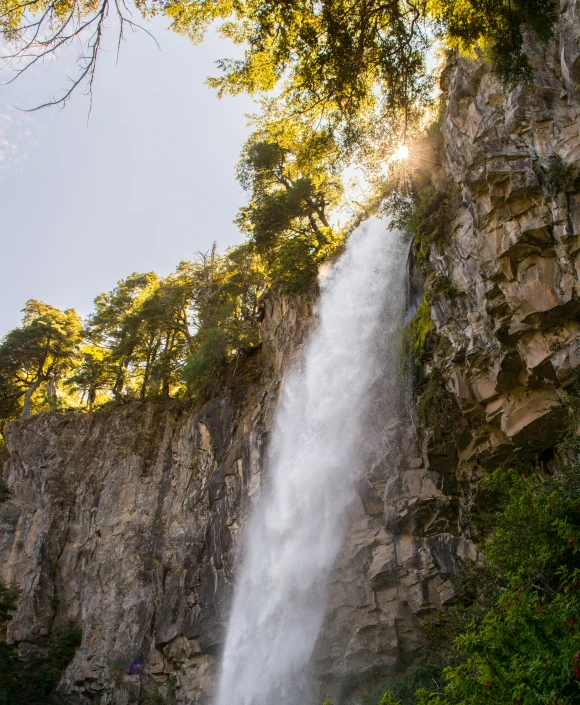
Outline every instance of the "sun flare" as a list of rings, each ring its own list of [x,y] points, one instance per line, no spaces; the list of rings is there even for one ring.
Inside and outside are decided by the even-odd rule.
[[[395,160],[399,161],[407,159],[409,155],[409,150],[407,145],[401,144],[395,151],[392,158]]]

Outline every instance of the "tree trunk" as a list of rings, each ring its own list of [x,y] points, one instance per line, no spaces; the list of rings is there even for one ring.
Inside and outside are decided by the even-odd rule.
[[[28,418],[31,414],[31,398],[34,393],[39,387],[43,380],[42,378],[37,378],[35,381],[27,391],[24,397],[24,402],[22,414],[22,418]]]
[[[57,405],[57,394],[56,383],[55,379],[51,377],[48,382],[46,389],[49,407],[51,409],[56,409]]]

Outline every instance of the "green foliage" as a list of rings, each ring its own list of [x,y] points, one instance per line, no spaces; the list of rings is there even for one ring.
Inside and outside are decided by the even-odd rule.
[[[404,705],[413,705],[415,701],[415,694],[418,689],[432,687],[440,675],[440,670],[435,666],[424,655],[418,657],[411,667],[404,673],[393,675],[362,699],[362,705],[379,705],[383,702]]]
[[[285,115],[309,115],[311,124],[326,123],[347,143],[356,143],[361,133],[401,108],[408,122],[410,112],[428,101],[431,87],[425,60],[434,30],[444,42],[470,53],[477,47],[485,51],[499,77],[509,86],[529,78],[530,66],[522,47],[524,30],[530,30],[544,43],[550,38],[557,13],[555,0],[488,1],[482,4],[472,0],[434,0],[420,4],[400,0],[386,4],[376,0],[353,4],[345,0],[323,0],[316,4],[301,0],[283,4],[258,0],[200,0],[191,3],[184,0],[135,0],[135,9],[145,17],[164,13],[175,31],[189,35],[194,42],[201,41],[210,27],[245,49],[243,59],[223,59],[218,64],[222,74],[208,81],[221,93],[275,94],[273,101]],[[106,0],[84,3],[77,0],[31,0],[25,4],[14,0],[0,0],[0,34],[11,44],[24,67],[34,65],[40,58],[80,39],[82,44],[78,75],[67,92],[51,104],[65,102],[76,85],[86,82],[91,86],[109,11],[115,12],[120,29],[133,23],[130,5],[109,6]]]
[[[578,558],[580,542],[580,493],[569,493],[568,487],[577,485],[580,468],[576,462],[572,467],[563,468],[561,477],[548,476],[538,471],[528,478],[515,471],[496,472],[489,482],[490,489],[503,494],[506,505],[498,515],[493,537],[485,551],[485,567],[497,576],[498,587],[493,604],[474,627],[456,637],[455,647],[464,659],[458,666],[445,668],[446,695],[467,703],[503,702],[572,703],[580,699],[580,629],[576,622],[580,616],[580,564]]]
[[[489,514],[488,528],[492,527],[479,564],[467,562],[458,578],[461,584],[454,606],[444,612],[434,614],[425,624],[427,645],[419,669],[427,676],[411,698],[409,691],[397,691],[397,678],[387,685],[404,704],[433,705],[505,705],[513,703],[546,705],[576,703],[580,700],[580,494],[580,461],[569,454],[570,442],[559,455],[557,474],[548,474],[534,464],[525,470],[498,470],[484,483],[486,492],[495,497],[496,509]]]
[[[522,0],[505,3],[496,0],[489,2],[479,3],[474,0],[460,0],[456,2],[445,0],[433,0],[430,8],[440,27],[440,34],[446,36],[449,43],[469,53],[477,46],[485,51],[495,73],[502,83],[508,88],[531,81],[532,70],[528,58],[523,48],[523,30],[531,30],[544,45],[553,36],[553,28],[558,16],[557,6],[555,0]]]
[[[228,337],[226,332],[219,328],[211,328],[204,331],[199,337],[199,342],[195,352],[188,357],[185,363],[183,374],[189,390],[195,395],[210,394],[216,390],[222,378],[223,373],[228,361]]]
[[[421,392],[420,398],[417,407],[418,416],[422,426],[431,430],[435,442],[445,442],[451,439],[456,429],[456,425],[460,412],[454,397],[446,388],[443,377],[438,370],[433,370]]]
[[[55,690],[64,669],[72,659],[81,639],[81,632],[75,628],[69,628],[47,639],[38,640],[35,652],[26,658],[19,657],[16,649],[0,640],[0,705],[58,705],[61,701],[56,695]],[[6,625],[16,608],[19,595],[17,588],[8,588],[0,582],[0,628]]]
[[[305,291],[315,283],[319,264],[333,252],[340,243],[340,235],[330,227],[328,210],[339,203],[342,190],[336,159],[337,147],[335,139],[327,129],[312,131],[295,121],[291,124],[284,123],[284,131],[278,126],[265,125],[251,137],[245,147],[238,169],[238,178],[250,195],[250,203],[241,209],[237,221],[242,231],[246,232],[255,251],[264,259],[269,280],[285,293]]]
[[[433,327],[429,304],[424,297],[417,309],[413,318],[404,328],[402,332],[402,356],[404,367],[404,372],[407,372],[407,366],[409,362],[413,363],[414,367],[419,367],[423,364],[426,353],[426,346],[429,335]]]
[[[28,415],[31,411],[57,406],[56,386],[70,370],[73,359],[81,340],[81,320],[73,310],[61,311],[41,302],[31,299],[25,304],[22,326],[11,330],[0,342],[0,431],[6,421],[21,414]]]
[[[458,188],[452,180],[445,176],[436,177],[432,169],[429,173],[422,171],[417,172],[413,185],[413,208],[405,224],[410,231],[416,236],[417,241],[423,245],[431,245],[445,240],[447,236],[457,202]]]
[[[393,698],[393,693],[389,691],[388,691],[384,693],[379,702],[379,705],[400,705],[400,701],[396,702]]]
[[[453,284],[442,274],[438,273],[437,275],[431,277],[426,284],[426,297],[429,303],[433,303],[438,296],[442,294],[451,297],[456,294],[456,290]]]
[[[62,702],[55,692],[63,670],[72,659],[80,641],[80,632],[75,629],[70,629],[38,646],[39,653],[25,659],[19,657],[15,649],[0,641],[0,705],[57,705]]]
[[[6,422],[19,414],[58,407],[86,406],[90,409],[111,400],[175,398],[214,392],[226,365],[256,349],[260,343],[259,327],[260,299],[267,286],[267,278],[260,258],[249,244],[244,244],[219,256],[215,247],[192,262],[181,262],[175,272],[162,279],[153,273],[130,275],[111,291],[99,295],[84,327],[74,311],[62,311],[32,300],[27,303],[22,327],[10,331],[0,345],[0,431]],[[0,501],[5,497],[0,484]]]
[[[559,155],[555,155],[542,162],[538,160],[535,164],[534,169],[541,183],[548,188],[552,195],[555,195],[562,192],[568,194],[577,192],[580,187],[579,176],[570,165],[566,165]]]

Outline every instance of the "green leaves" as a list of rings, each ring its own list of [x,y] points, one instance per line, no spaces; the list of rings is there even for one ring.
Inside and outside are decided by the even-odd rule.
[[[486,484],[489,491],[502,498],[503,507],[495,514],[495,526],[490,541],[485,545],[483,565],[471,569],[470,591],[466,592],[442,623],[448,640],[455,635],[453,661],[443,671],[446,683],[445,695],[424,690],[416,694],[421,705],[446,705],[450,703],[480,705],[516,703],[534,705],[546,705],[576,703],[580,700],[580,567],[578,559],[580,539],[580,495],[569,492],[569,487],[578,487],[580,466],[576,460],[572,466],[562,465],[558,476],[549,476],[538,470],[526,475],[514,470],[497,471]],[[461,613],[461,620],[453,620]]]
[[[430,4],[430,13],[440,24],[441,32],[452,45],[456,45],[466,52],[471,52],[477,47],[485,51],[495,73],[507,89],[514,89],[518,84],[530,82],[532,75],[532,70],[527,56],[523,49],[523,32],[527,29],[532,31],[541,42],[545,43],[552,37],[554,24],[557,19],[557,6],[553,0],[515,0],[505,3],[498,0],[487,0],[483,3],[472,0],[461,0],[453,2],[446,0],[436,0]]]
[[[81,340],[82,325],[79,317],[73,310],[61,311],[41,302],[31,299],[24,308],[23,325],[10,331],[0,343],[0,422],[15,417],[21,413],[28,414],[33,409],[38,410],[56,405],[55,389],[58,382],[64,378],[69,371]],[[36,392],[34,403],[32,397]]]
[[[72,658],[81,640],[81,634],[78,629],[71,627],[47,639],[41,640],[37,643],[37,653],[32,652],[26,660],[19,658],[17,649],[0,640],[0,705],[56,705],[57,701],[53,696],[61,673]],[[7,587],[0,581],[0,627],[5,627],[16,610],[20,591],[13,587]]]
[[[33,300],[26,303],[22,326],[9,332],[0,345],[0,425],[22,413],[58,407],[87,405],[89,409],[112,400],[179,398],[214,391],[222,368],[259,345],[259,298],[265,291],[266,279],[261,260],[245,243],[219,257],[215,247],[192,262],[181,262],[173,273],[163,279],[152,273],[130,275],[112,290],[97,296],[93,313],[88,317],[84,327],[74,310],[62,311]],[[220,334],[220,354],[216,357],[215,330]]]
[[[240,210],[237,221],[242,231],[246,232],[254,249],[265,261],[270,282],[277,285],[284,292],[298,292],[307,290],[316,280],[319,264],[335,250],[343,238],[329,226],[330,215],[340,202],[342,187],[335,162],[337,146],[332,136],[325,130],[313,132],[304,124],[283,121],[279,124],[266,124],[261,131],[252,136],[245,147],[238,170],[238,177],[244,188],[250,192],[250,203]]]

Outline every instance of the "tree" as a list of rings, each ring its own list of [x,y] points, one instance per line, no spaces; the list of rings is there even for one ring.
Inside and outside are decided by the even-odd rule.
[[[238,170],[238,177],[243,187],[250,192],[250,204],[241,209],[237,221],[241,229],[247,233],[257,253],[265,258],[272,281],[281,285],[283,290],[296,291],[307,287],[316,277],[319,263],[329,255],[340,242],[340,237],[329,224],[329,210],[338,205],[342,191],[337,155],[337,145],[332,133],[325,129],[314,132],[303,126],[286,120],[282,126],[266,125],[250,138],[244,149]]]
[[[258,256],[245,244],[219,257],[215,244],[209,252],[200,254],[194,261],[182,261],[173,273],[162,279],[153,273],[133,274],[118,283],[112,291],[102,294],[95,299],[95,311],[88,317],[85,327],[86,344],[80,351],[81,362],[68,380],[69,387],[80,391],[80,399],[90,406],[109,399],[181,397],[187,386],[194,395],[206,384],[198,382],[203,378],[218,378],[218,373],[231,359],[259,343],[257,298],[263,293],[266,281]],[[219,337],[222,342],[220,356],[213,342]],[[200,362],[202,358],[215,361],[220,360],[213,366]],[[219,335],[209,332],[218,329]]]
[[[80,404],[86,403],[90,410],[101,398],[105,397],[114,384],[115,374],[107,350],[96,345],[84,344],[79,351],[80,363],[64,383],[71,392],[80,392]]]
[[[31,651],[25,659],[19,656],[17,647],[0,639],[0,705],[57,705],[62,702],[56,694],[56,689],[62,673],[67,665],[72,659],[81,641],[81,632],[72,626],[59,633],[52,633],[50,637],[37,638],[34,642],[38,652]],[[16,610],[20,592],[18,588],[6,586],[0,581],[0,629],[4,629]]]
[[[24,310],[23,325],[9,332],[0,344],[0,421],[2,425],[22,412],[26,417],[33,411],[57,406],[86,404],[89,409],[111,400],[146,399],[205,395],[214,391],[226,366],[259,348],[260,300],[268,284],[263,261],[248,242],[219,256],[216,245],[192,261],[182,261],[174,272],[163,278],[152,272],[143,274],[135,273],[117,283],[115,288],[96,297],[94,309],[83,326],[74,310],[61,311],[35,300],[28,301]]]
[[[222,93],[267,93],[278,87],[277,102],[284,105],[286,114],[309,114],[312,125],[321,119],[348,142],[360,138],[360,131],[397,108],[403,110],[405,124],[410,109],[423,103],[428,96],[431,84],[426,71],[425,56],[434,28],[438,28],[441,37],[470,51],[479,46],[486,50],[499,76],[509,82],[526,76],[528,66],[522,49],[523,29],[528,28],[542,40],[549,38],[556,15],[555,0],[488,0],[482,3],[474,0],[392,0],[388,3],[381,0],[333,0],[280,2],[276,0],[196,0],[192,2],[184,0],[135,0],[135,8],[143,17],[164,13],[172,22],[174,31],[189,35],[195,43],[202,40],[209,27],[218,23],[220,33],[246,48],[243,60],[221,60],[222,75],[210,81]],[[14,46],[14,54],[24,62],[20,72],[63,46],[80,42],[79,73],[63,96],[46,104],[66,102],[74,88],[86,81],[90,90],[109,13],[116,15],[120,43],[126,26],[136,26],[128,4],[101,0],[85,3],[75,0],[0,0],[0,30],[5,40]]]
[[[218,258],[213,247],[210,257],[202,254],[200,260],[202,268],[195,299],[196,329],[191,348],[183,367],[183,377],[191,396],[205,396],[213,394],[221,382],[228,363],[237,360],[256,349],[260,343],[258,323],[260,313],[259,302],[267,283],[265,272],[260,259],[247,243],[227,251],[225,256]]]
[[[86,337],[91,343],[104,351],[102,362],[90,361],[93,373],[100,369],[101,377],[94,381],[98,385],[104,377],[111,378],[112,383],[111,392],[116,399],[121,399],[125,390],[130,366],[134,363],[138,346],[143,342],[144,332],[140,310],[144,302],[152,293],[160,280],[154,272],[144,274],[134,273],[118,283],[117,287],[110,292],[99,295],[95,300],[95,312],[89,316],[86,326]]]
[[[487,0],[483,3],[475,0],[465,0],[453,2],[446,0],[432,0],[431,11],[438,24],[439,34],[444,37],[450,45],[458,47],[464,52],[471,53],[476,45],[484,50],[491,62],[494,71],[506,88],[513,88],[522,82],[528,82],[532,76],[532,69],[523,47],[523,33],[525,29],[531,30],[542,43],[546,43],[552,36],[554,24],[558,17],[557,4],[552,0],[522,0],[505,2],[498,0]]]
[[[80,319],[74,310],[70,309],[63,311],[31,298],[25,305],[22,326],[14,329],[5,336],[0,345],[0,417],[3,423],[21,412],[24,417],[30,415],[35,397],[39,407],[44,403],[38,398],[38,394],[44,387],[45,395],[45,403],[53,409],[57,403],[57,385],[76,363],[76,358],[81,337],[82,325]]]

